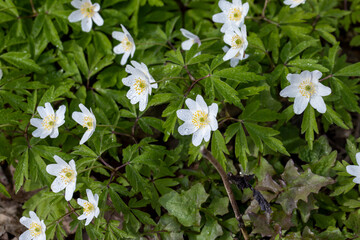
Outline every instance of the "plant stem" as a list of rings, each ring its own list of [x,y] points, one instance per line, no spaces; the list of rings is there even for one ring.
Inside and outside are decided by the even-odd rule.
[[[130,164],[130,162],[127,162],[122,165],[114,169],[113,170],[110,177],[109,182],[107,185],[108,188],[110,184],[111,183],[116,172],[120,169]]]
[[[200,151],[205,158],[208,159],[218,172],[220,175],[222,180],[228,196],[237,220],[239,222],[239,226],[242,234],[245,240],[248,240],[249,238],[248,234],[245,228],[245,224],[244,223],[237,204],[233,193],[226,173],[222,167],[212,154],[203,146],[204,147],[201,147]]]
[[[331,74],[326,77],[319,80],[319,82],[323,81],[332,77],[333,77],[333,74]]]
[[[71,213],[75,213],[75,211],[80,210],[82,209],[80,208],[75,208],[74,210],[74,208],[69,212],[68,212],[59,218],[60,219],[55,220],[46,226],[49,227],[54,224],[57,223],[58,223],[64,218],[67,216],[73,214]]]
[[[209,77],[212,75],[210,74],[209,74],[205,76],[200,78],[193,81],[190,87],[189,87],[184,95],[185,99],[187,96],[193,88],[198,81],[199,83],[199,81]]]

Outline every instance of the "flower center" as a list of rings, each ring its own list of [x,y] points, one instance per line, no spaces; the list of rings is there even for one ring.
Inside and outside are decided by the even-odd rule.
[[[51,115],[48,115],[43,119],[42,124],[43,128],[47,129],[45,130],[50,130],[55,127],[55,122],[56,124],[57,118],[54,114],[49,114]]]
[[[123,47],[126,52],[128,52],[132,49],[132,45],[134,45],[129,41],[128,37],[125,36],[123,40],[121,42]]]
[[[194,113],[193,112],[192,122],[195,127],[200,128],[204,127],[209,124],[208,119],[208,114],[203,111],[202,111],[199,110]]]
[[[40,226],[38,223],[32,222],[30,225],[29,232],[30,230],[30,234],[33,238],[39,236],[41,234],[42,230],[41,224]]]
[[[298,88],[301,95],[307,98],[309,98],[316,93],[316,89],[314,84],[308,79],[301,82],[301,83]]]
[[[94,8],[96,7],[94,6],[90,3],[88,2],[86,2],[82,4],[80,10],[81,10],[81,14],[84,15],[85,15],[85,17],[89,18],[93,17],[93,16],[95,13]]]
[[[242,14],[239,8],[233,8],[231,9],[230,10],[228,16],[231,21],[239,21],[241,19],[242,15]]]
[[[84,124],[83,122],[83,127],[86,127],[91,130],[92,128],[93,130],[93,124],[94,126],[93,122],[93,118],[89,116],[85,116],[83,120]]]
[[[147,86],[146,82],[144,82],[146,81],[140,78],[137,78],[133,86],[135,90],[135,92],[139,95],[144,92]]]
[[[61,180],[66,184],[69,184],[71,182],[75,179],[75,174],[74,170],[73,170],[68,167],[61,169],[60,175],[59,175]]]
[[[232,37],[232,42],[231,47],[236,49],[241,47],[243,43],[242,38],[238,35],[236,35]]]
[[[86,215],[88,215],[92,212],[94,211],[94,206],[93,204],[89,202],[85,202],[84,205],[84,211]]]

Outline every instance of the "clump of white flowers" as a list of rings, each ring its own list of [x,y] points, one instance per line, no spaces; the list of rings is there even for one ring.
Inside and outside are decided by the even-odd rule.
[[[112,37],[117,40],[121,42],[121,43],[114,47],[113,50],[115,54],[124,54],[122,57],[121,61],[121,65],[124,65],[127,61],[130,55],[133,57],[136,48],[135,45],[134,41],[131,35],[123,25],[121,23],[121,25],[123,32],[115,31],[112,32]]]
[[[240,60],[244,60],[248,58],[249,56],[250,55],[246,54],[241,57],[239,52],[238,54],[237,54],[233,57],[230,59],[230,66],[232,67],[236,67],[239,63]],[[227,46],[225,46],[222,48],[225,53],[227,53],[228,52],[230,48]]]
[[[30,121],[31,125],[32,125],[38,128],[34,131],[32,133],[33,136],[36,137],[44,138],[50,135],[50,138],[54,138],[58,137],[59,133],[58,128],[65,123],[65,113],[66,109],[65,105],[61,105],[57,111],[55,113],[50,103],[46,102],[48,103],[45,103],[45,108],[41,106],[37,107],[37,110],[40,115],[42,119],[36,118],[32,118]]]
[[[360,163],[360,152],[356,154],[356,160],[358,165],[350,165],[346,166],[346,171],[350,174],[356,177],[353,180],[354,183],[360,184],[360,165],[359,167]]]
[[[90,0],[73,0],[71,3],[74,7],[78,9],[70,14],[68,18],[69,22],[76,22],[81,21],[81,25],[82,31],[86,32],[90,32],[92,28],[92,22],[94,21],[96,25],[101,26],[103,25],[104,21],[98,12],[100,10],[100,6],[98,3],[92,4]]]
[[[96,119],[90,107],[90,112],[83,104],[79,104],[79,108],[80,108],[82,112],[76,112],[76,111],[72,113],[72,117],[74,121],[81,125],[85,128],[86,127],[87,129],[80,141],[80,145],[82,145],[84,143],[91,137],[95,130],[96,126]]]
[[[23,233],[20,235],[19,240],[32,240],[30,239],[39,240],[46,240],[46,236],[45,231],[46,231],[46,227],[43,220],[40,221],[40,220],[36,213],[32,211],[29,212],[30,218],[24,216],[20,218],[20,223],[29,229],[27,230]]]
[[[218,4],[222,12],[220,13],[215,14],[212,18],[214,22],[219,23],[223,23],[223,26],[222,26],[220,31],[224,33],[229,30],[239,28],[244,22],[244,20],[248,12],[249,8],[249,4],[247,3],[242,4],[242,0],[235,0],[231,3],[227,1],[223,0],[220,0]]]
[[[190,50],[193,44],[197,43],[199,47],[200,45],[201,47],[201,42],[199,37],[198,36],[183,28],[180,29],[180,30],[183,36],[187,38],[189,38],[188,39],[182,42],[181,45],[182,49],[185,50]],[[200,55],[202,53],[200,52],[193,57]]]
[[[305,0],[284,0],[284,4],[286,5],[290,5],[290,8],[294,8],[300,5],[301,4],[303,4],[307,1]]]
[[[148,101],[148,96],[151,95],[152,88],[158,88],[158,85],[150,74],[147,66],[143,63],[139,63],[135,61],[130,61],[133,66],[129,65],[126,66],[125,71],[131,75],[127,77],[122,79],[123,85],[130,87],[129,91],[127,92],[126,97],[130,100],[131,104],[135,104],[139,102],[139,110],[144,111],[147,105]]]
[[[50,164],[46,167],[46,171],[50,174],[57,177],[56,178],[51,185],[51,190],[56,193],[61,191],[61,190],[65,189],[65,197],[66,201],[70,201],[71,200],[76,187],[76,182],[77,174],[75,162],[74,160],[70,160],[69,164],[59,157],[60,156],[54,155],[54,159],[56,162],[56,164]]]
[[[288,74],[287,79],[291,84],[285,88],[280,92],[280,96],[285,97],[295,97],[294,106],[294,110],[295,114],[301,114],[306,108],[309,102],[311,106],[321,113],[326,113],[326,105],[322,97],[327,96],[331,94],[331,89],[325,86],[319,82],[320,77],[321,79],[322,74],[320,71],[316,70],[312,72],[304,71],[299,74]]]
[[[238,28],[227,31],[224,36],[224,42],[232,47],[228,50],[223,58],[224,61],[226,61],[233,58],[238,58],[236,59],[242,60],[246,57],[245,55],[245,51],[248,45],[247,36],[246,25],[242,25],[240,31]]]
[[[98,194],[93,195],[92,191],[90,189],[86,189],[87,196],[89,201],[81,199],[77,199],[77,203],[81,206],[83,207],[83,214],[78,217],[78,220],[82,220],[86,219],[85,226],[89,224],[95,216],[97,218],[100,212],[99,208],[98,207],[98,202],[99,198]]]
[[[211,131],[216,131],[218,128],[218,123],[216,117],[218,110],[218,104],[214,103],[208,107],[206,103],[201,95],[197,95],[196,101],[188,98],[185,102],[189,110],[183,109],[177,110],[177,117],[185,122],[178,128],[178,132],[182,135],[188,135],[193,134],[192,138],[192,142],[194,146],[199,146],[204,138],[207,143],[210,139]]]

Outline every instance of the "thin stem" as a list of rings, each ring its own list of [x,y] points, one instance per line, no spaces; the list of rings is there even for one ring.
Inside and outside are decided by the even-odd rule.
[[[130,164],[130,162],[126,162],[126,163],[114,169],[111,174],[109,181],[107,185],[108,188],[113,179],[116,172],[120,169]]]
[[[190,87],[189,87],[184,95],[185,99],[187,96],[194,87],[196,83],[200,81],[201,80],[202,80],[211,76],[211,74],[209,74],[205,76],[193,81]]]
[[[34,6],[33,1],[34,0],[30,0],[30,4],[32,9],[32,12],[35,14],[33,15],[37,15],[38,14]]]
[[[265,13],[267,6],[267,5],[269,1],[270,0],[265,0],[264,6],[262,12],[262,16],[261,14],[262,18],[265,18]]]
[[[121,129],[123,130],[125,129],[117,126],[109,125],[96,125],[96,127],[108,127],[117,129]]]
[[[265,0],[264,6],[262,11],[261,18],[262,19],[265,21],[266,21],[277,26],[280,26],[280,24],[267,18],[265,14],[268,3],[270,0]]]
[[[248,240],[249,238],[248,234],[245,228],[245,224],[244,223],[237,204],[233,193],[231,188],[227,174],[219,163],[210,152],[205,147],[201,147],[200,151],[205,158],[209,160],[212,165],[213,165],[220,175],[222,180],[228,196],[234,212],[236,219],[238,220],[240,229],[243,236],[245,240]]]
[[[112,131],[113,134],[124,136],[129,137],[134,141],[134,143],[138,144],[136,143],[138,143],[136,139],[131,135],[129,134],[123,133]]]
[[[320,82],[330,78],[333,77],[333,74],[332,74],[328,75],[328,76],[324,78],[319,80]]]
[[[113,167],[106,162],[100,155],[99,158],[99,159],[103,164],[111,169],[113,169]]]
[[[81,210],[81,208],[75,208],[74,210],[74,207],[71,211],[65,214],[56,220],[55,220],[46,226],[49,227],[54,224],[57,223],[58,223],[64,218],[69,215],[70,215],[76,211],[79,210]]]
[[[77,173],[78,175],[84,172],[97,168],[103,168],[107,169],[111,171],[115,168],[112,167],[102,166],[94,166],[87,168],[81,171],[78,171]]]
[[[195,81],[196,80],[193,76],[188,69],[188,66],[186,65],[184,65],[184,69],[185,69],[191,81]]]

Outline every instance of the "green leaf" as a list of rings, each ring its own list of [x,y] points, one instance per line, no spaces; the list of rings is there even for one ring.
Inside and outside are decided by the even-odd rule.
[[[314,136],[314,132],[319,133],[315,116],[315,112],[313,108],[309,105],[308,105],[304,113],[301,128],[301,132],[302,134],[305,133],[305,138],[308,143],[310,149],[314,148],[313,147]]]
[[[217,198],[213,199],[213,200],[207,209],[209,211],[215,216],[218,215],[224,215],[229,212],[228,209],[229,202],[229,198],[228,197],[225,197],[221,198]]]
[[[130,165],[127,165],[126,168],[126,175],[128,180],[131,185],[135,190],[135,191],[140,192],[142,193],[144,198],[147,198],[152,195],[146,181],[144,179],[134,167]]]
[[[328,120],[330,124],[334,123],[340,127],[344,128],[345,129],[349,129],[348,126],[346,126],[344,122],[341,118],[340,114],[339,114],[332,109],[329,105],[326,105],[326,111],[323,116]]]
[[[210,218],[207,218],[206,222],[200,234],[201,235],[196,235],[196,240],[215,240],[218,236],[222,236],[223,235],[223,231],[222,228],[215,219],[208,217]]]
[[[21,156],[18,163],[14,174],[15,186],[15,193],[17,193],[20,189],[24,182],[24,177],[28,178],[28,164],[29,156],[28,149],[26,149],[26,150]]]
[[[46,15],[44,21],[44,30],[48,41],[52,43],[55,47],[61,49],[59,50],[63,50],[63,47],[62,42],[59,37],[58,33],[51,19],[48,15]]]
[[[115,208],[119,213],[122,212],[124,214],[128,214],[130,211],[129,207],[125,204],[125,203],[120,197],[113,189],[114,188],[110,187],[109,190],[110,197],[112,201],[113,205]]]
[[[310,40],[308,41],[304,41],[300,43],[292,49],[289,55],[287,60],[291,59],[302,52],[306,49],[310,47],[315,46],[319,43],[319,40]]]
[[[317,64],[318,61],[314,59],[296,59],[289,62],[288,61],[288,65],[296,67],[302,70],[307,70],[311,71],[318,70],[321,72],[329,72],[329,69],[328,69],[323,66],[319,64]]]
[[[238,97],[238,92],[230,86],[225,82],[221,81],[219,78],[215,77],[211,77],[211,79],[213,83],[215,88],[219,93],[221,96],[225,98],[228,102],[238,106],[241,104],[240,100]]]
[[[4,195],[9,198],[11,198],[10,194],[9,194],[4,185],[0,183],[0,193]]]
[[[84,157],[86,156],[96,158],[98,158],[98,155],[91,149],[85,145],[80,145],[75,147],[75,151],[72,152],[72,154],[79,155]]]
[[[234,80],[239,83],[244,83],[249,82],[260,81],[265,79],[264,77],[256,74],[257,73],[251,72],[247,72],[247,68],[242,66],[239,66],[239,67],[223,69],[214,73],[213,76],[222,77],[228,79]]]
[[[188,227],[200,226],[201,217],[199,212],[200,206],[205,202],[209,195],[205,191],[203,184],[198,183],[193,186],[187,191],[185,191],[180,194],[174,191],[164,195],[159,199],[159,203],[170,213],[168,214],[175,216],[182,225]]]
[[[341,69],[334,74],[334,76],[360,76],[360,62],[353,64],[345,67]]]
[[[34,60],[30,59],[29,60],[30,54],[28,54],[20,52],[9,52],[1,55],[0,58],[11,64],[20,69],[22,69],[35,72],[38,73],[44,74],[45,72],[45,70],[35,63]]]
[[[229,154],[229,153],[226,146],[225,141],[222,135],[219,130],[217,130],[213,133],[212,137],[211,146],[211,151],[214,156],[219,162],[226,172],[226,158],[224,154],[224,153]]]
[[[195,57],[191,58],[187,64],[190,65],[199,63],[208,61],[214,58],[214,56],[209,54],[201,54]]]

